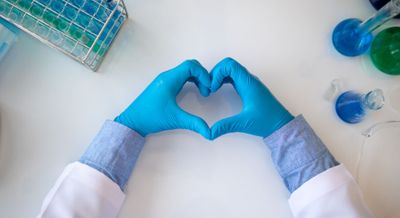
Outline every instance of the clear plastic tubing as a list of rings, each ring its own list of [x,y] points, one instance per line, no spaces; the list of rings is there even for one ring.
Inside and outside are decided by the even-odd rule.
[[[388,128],[391,127],[395,127],[400,128],[400,121],[386,121],[384,122],[378,123],[363,131],[362,134],[364,136],[368,137],[372,137],[374,134],[375,133],[382,129]]]
[[[359,19],[353,18],[346,19],[340,22],[335,28],[332,35],[332,41],[335,48],[338,52],[346,56],[352,57],[357,56],[363,54],[370,48],[373,38],[372,32],[380,26],[400,13],[400,0],[391,0],[374,15],[368,19],[363,22]]]

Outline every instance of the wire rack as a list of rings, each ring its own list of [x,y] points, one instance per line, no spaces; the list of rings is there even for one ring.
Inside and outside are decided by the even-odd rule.
[[[128,14],[123,0],[0,0],[0,16],[41,41],[49,46],[57,49],[77,61],[88,67],[94,71],[98,69],[118,33],[122,26],[128,18]]]

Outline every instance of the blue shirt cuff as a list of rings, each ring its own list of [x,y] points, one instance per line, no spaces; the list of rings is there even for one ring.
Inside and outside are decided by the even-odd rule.
[[[102,128],[91,144],[87,149],[79,161],[103,173],[121,187],[121,190],[124,190],[127,182],[131,174],[135,164],[143,147],[145,141],[143,137],[133,130],[123,125],[113,121],[108,120],[104,124]]]
[[[290,192],[294,191],[308,180],[330,168],[338,165],[338,163],[321,140],[306,121],[302,115],[300,115],[275,132],[263,140],[271,150],[272,159],[278,172],[284,181],[286,186]]]

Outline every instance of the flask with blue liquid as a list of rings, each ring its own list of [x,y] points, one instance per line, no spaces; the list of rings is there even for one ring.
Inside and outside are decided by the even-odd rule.
[[[376,89],[365,94],[354,91],[347,91],[341,94],[337,99],[335,105],[336,112],[340,119],[347,123],[353,124],[361,122],[365,117],[368,111],[371,110],[375,111],[381,109],[384,104],[384,97],[382,89]]]
[[[15,42],[17,38],[17,33],[18,35],[19,31],[16,27],[4,20],[5,19],[0,18],[0,62]]]
[[[338,52],[346,56],[352,57],[361,55],[368,51],[371,45],[374,38],[372,32],[385,23],[394,17],[400,14],[400,0],[391,0],[386,2],[386,4],[379,7],[381,7],[377,13],[368,19],[364,21],[357,18],[346,19],[340,22],[335,28],[332,35],[332,41],[335,48]]]

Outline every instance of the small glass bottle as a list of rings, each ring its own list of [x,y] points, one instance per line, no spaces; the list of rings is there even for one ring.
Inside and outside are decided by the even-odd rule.
[[[347,123],[353,124],[361,122],[364,118],[368,110],[372,110],[376,111],[382,108],[384,104],[384,98],[383,91],[379,89],[371,91],[366,94],[359,93],[354,91],[348,91],[341,94],[336,101],[335,106],[336,112],[340,119]]]

